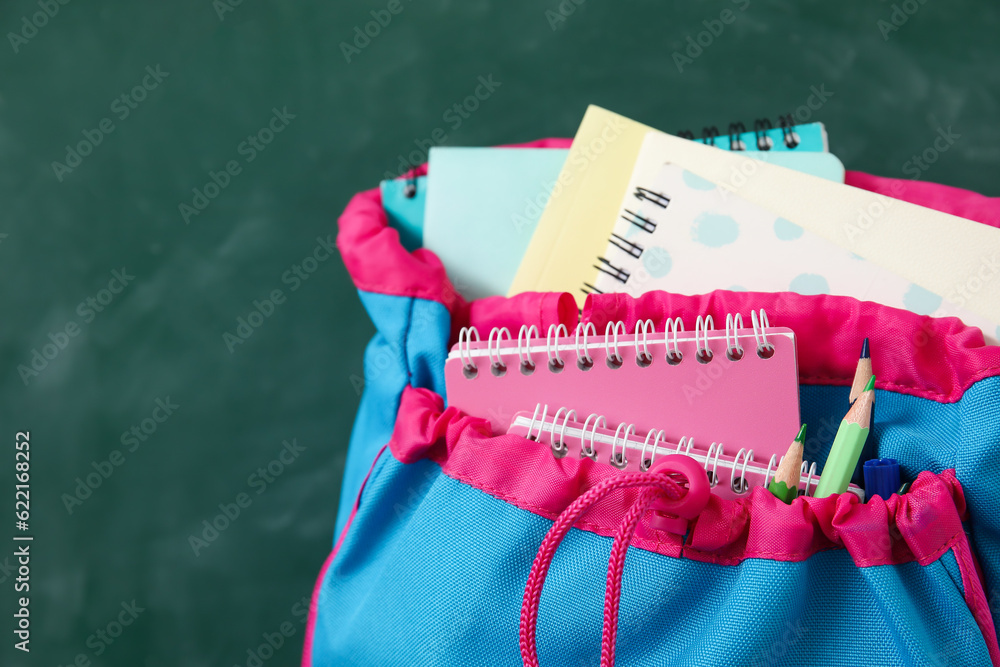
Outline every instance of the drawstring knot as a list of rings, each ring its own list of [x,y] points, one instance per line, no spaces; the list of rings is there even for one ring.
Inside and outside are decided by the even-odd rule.
[[[539,603],[543,585],[558,546],[578,518],[593,505],[615,490],[632,488],[640,490],[638,498],[625,513],[615,535],[608,564],[600,667],[612,667],[614,663],[622,578],[626,554],[640,520],[647,511],[652,510],[651,527],[682,535],[686,534],[689,524],[704,508],[709,498],[710,490],[704,470],[690,457],[676,454],[663,457],[649,472],[629,473],[609,478],[581,495],[562,512],[545,536],[533,562],[525,589],[520,622],[520,646],[524,667],[538,667],[536,636]]]

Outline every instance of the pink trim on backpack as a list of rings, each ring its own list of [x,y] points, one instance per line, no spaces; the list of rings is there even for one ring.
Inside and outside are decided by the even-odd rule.
[[[765,309],[773,324],[791,328],[797,334],[800,383],[847,386],[852,382],[863,335],[871,338],[872,360],[878,388],[945,403],[958,401],[970,386],[981,379],[1000,375],[1000,346],[986,346],[981,330],[963,325],[957,318],[933,318],[847,297],[785,293],[730,292],[718,290],[706,295],[690,296],[653,291],[636,298],[626,294],[590,295],[585,303],[581,318],[594,324],[598,332],[604,332],[607,322],[622,321],[628,333],[634,332],[637,321],[651,319],[658,331],[664,331],[666,320],[680,317],[689,327],[699,315],[712,315],[715,323],[725,322],[727,313],[741,313],[747,322],[751,310]],[[571,333],[578,321],[574,300],[567,294],[526,292],[510,298],[492,297],[460,305],[452,315],[453,340],[461,326],[475,326],[484,339],[493,327],[506,327],[515,338],[522,324],[536,325],[543,338],[550,324],[564,324]]]
[[[654,320],[661,329],[666,315],[693,319],[701,314],[713,314],[719,323],[729,311],[747,314],[750,308],[766,308],[774,323],[793,328],[805,344],[799,346],[801,382],[809,384],[847,385],[852,381],[861,330],[872,338],[877,387],[941,402],[955,402],[973,382],[1000,374],[1000,347],[985,347],[980,330],[966,327],[954,318],[933,319],[845,297],[716,292],[707,296],[654,295],[632,309],[617,295],[600,295],[589,303],[586,315],[601,330],[608,317],[623,319],[635,312]],[[378,188],[355,195],[340,218],[337,244],[356,287],[364,291],[438,301],[451,310],[453,340],[462,326],[473,325],[487,333],[493,326],[506,326],[515,333],[522,323],[538,325],[543,335],[549,323],[564,323],[571,330],[578,322],[570,300],[560,295],[538,296],[528,292],[513,303],[499,296],[467,303],[453,287],[440,260],[429,250],[406,251],[400,244],[397,231],[389,227]],[[994,225],[1000,225],[1000,199],[936,184],[878,177],[858,172],[847,172],[847,183]],[[571,139],[544,139],[520,147],[567,148]],[[898,349],[903,342],[905,354],[878,352]],[[814,313],[823,312],[825,323],[818,325]],[[412,171],[416,175],[427,173],[426,164]]]
[[[972,384],[984,378],[1000,375],[1000,346],[987,346],[979,328],[965,326],[958,318],[934,318],[847,297],[820,295],[805,296],[792,293],[730,292],[719,290],[706,295],[688,296],[653,291],[636,298],[625,294],[590,295],[584,307],[583,319],[595,323],[597,331],[603,331],[608,321],[624,321],[627,332],[632,332],[638,320],[652,319],[657,331],[663,331],[668,318],[680,317],[688,326],[700,315],[712,315],[716,323],[725,322],[727,313],[741,313],[747,322],[751,310],[765,309],[772,324],[791,328],[797,335],[800,382],[805,384],[848,385],[852,382],[863,337],[870,336],[873,369],[877,379],[877,388],[913,395],[939,402],[956,402]]]
[[[464,306],[465,302],[451,284],[439,259],[431,252],[421,248],[409,253],[401,244],[398,232],[390,227],[382,204],[379,188],[355,194],[338,220],[337,245],[357,289],[375,293],[420,298],[439,302],[451,309]],[[506,147],[543,148],[568,148],[572,140],[562,139],[543,139],[523,144],[510,145]],[[406,175],[419,176],[427,173],[427,165],[423,164],[410,171]]]
[[[356,194],[339,219],[338,245],[355,286],[359,289],[376,293],[423,298],[439,302],[450,308],[464,303],[447,278],[441,263],[434,254],[422,248],[408,253],[399,242],[398,232],[389,227],[387,217],[382,207],[380,193],[377,188]],[[995,226],[1000,226],[1000,198],[989,198],[974,192],[932,183],[879,177],[856,171],[847,171],[845,182],[850,185]],[[521,144],[510,144],[505,147],[544,148],[570,148],[572,139],[549,138]],[[427,174],[427,164],[421,164],[402,177]]]
[[[302,667],[312,667],[312,652],[315,633],[315,627],[318,614],[318,604],[323,582],[326,574],[337,554],[358,512],[361,495],[376,465],[389,445],[385,445],[380,449],[360,487],[350,514],[340,535],[332,551],[325,560],[315,584],[312,595],[304,640],[303,655],[301,663]]]
[[[615,663],[616,643],[623,573],[627,553],[639,523],[648,510],[656,508],[658,499],[667,499],[669,507],[681,508],[695,491],[690,474],[701,475],[701,469],[689,465],[672,469],[668,466],[645,473],[627,473],[610,477],[581,495],[563,511],[544,537],[533,561],[525,588],[520,619],[520,649],[524,667],[539,667],[536,638],[540,598],[546,577],[558,546],[579,517],[596,503],[620,488],[638,488],[642,490],[634,504],[627,508],[615,534],[607,569],[600,667],[612,667]],[[961,531],[958,536],[948,539],[960,570],[964,598],[982,634],[993,665],[1000,666],[1000,653],[992,619],[967,539]],[[947,510],[949,498],[944,497],[944,507],[937,506],[937,499],[919,508],[912,508],[923,517],[911,526],[918,532],[935,529],[939,522],[935,514]],[[679,472],[687,479],[688,489],[686,494],[671,472]],[[944,552],[936,550],[927,557],[927,562],[934,562]],[[682,455],[675,455],[678,461],[684,461]],[[902,531],[906,524],[897,524]],[[692,502],[702,503],[703,497]],[[702,476],[700,484],[707,484]]]
[[[966,513],[964,494],[952,470],[938,474],[922,472],[906,495],[862,504],[851,493],[822,499],[800,498],[788,506],[760,487],[744,498],[731,502],[712,495],[686,539],[644,525],[631,544],[663,555],[734,566],[750,557],[784,561],[802,561],[821,551],[845,548],[860,567],[916,561],[926,565],[966,538],[960,521]],[[404,464],[427,458],[438,463],[446,475],[539,516],[554,520],[581,494],[622,473],[611,466],[575,457],[555,458],[547,447],[514,435],[491,436],[488,421],[463,414],[455,407],[444,408],[442,398],[428,389],[405,388],[390,446],[393,456]],[[579,517],[576,527],[605,536],[613,536],[625,511],[636,502],[639,490],[627,489],[609,497]]]

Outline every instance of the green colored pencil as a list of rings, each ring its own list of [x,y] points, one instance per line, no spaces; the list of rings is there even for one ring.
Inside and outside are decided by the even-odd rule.
[[[814,497],[821,498],[845,492],[860,458],[865,443],[869,435],[871,409],[874,398],[874,388],[875,378],[873,375],[842,421],[824,467]]]
[[[778,467],[773,480],[768,486],[769,491],[784,503],[789,504],[798,496],[799,485],[804,450],[803,446],[807,426],[803,424],[798,434],[787,450]]]

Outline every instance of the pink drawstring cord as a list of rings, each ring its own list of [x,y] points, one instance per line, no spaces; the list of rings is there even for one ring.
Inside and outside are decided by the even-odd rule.
[[[613,667],[621,591],[621,579],[628,548],[641,518],[649,508],[674,512],[685,518],[691,518],[701,511],[707,501],[709,491],[706,479],[697,472],[692,478],[692,469],[686,464],[694,461],[682,456],[681,469],[671,465],[670,459],[677,463],[675,456],[668,456],[652,472],[623,474],[606,480],[581,495],[562,512],[546,535],[533,562],[525,588],[520,621],[520,645],[523,664],[527,667],[538,667],[536,636],[539,603],[543,585],[556,550],[571,527],[586,510],[613,491],[628,488],[642,488],[637,500],[625,514],[615,536],[608,564],[602,636],[601,667]],[[685,489],[671,477],[679,473],[686,476],[690,489]]]

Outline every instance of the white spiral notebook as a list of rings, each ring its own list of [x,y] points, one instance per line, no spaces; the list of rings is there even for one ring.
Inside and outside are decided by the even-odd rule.
[[[605,251],[595,265],[595,282],[582,285],[585,292],[626,292],[634,296],[656,289],[685,294],[702,294],[716,289],[848,296],[935,317],[958,316],[965,324],[979,327],[989,343],[997,344],[997,326],[982,316],[962,308],[876,264],[830,242],[677,165],[664,163],[652,181],[640,181],[635,173]]]
[[[609,424],[605,416],[594,413],[586,416],[563,406],[551,411],[547,404],[538,404],[532,412],[520,412],[515,415],[508,432],[548,445],[556,458],[588,459],[631,472],[645,472],[653,467],[657,458],[671,454],[684,454],[694,459],[705,471],[713,493],[723,498],[732,499],[746,496],[757,486],[766,487],[773,477],[783,456],[773,453],[762,456],[751,449],[741,448],[737,451],[721,442],[697,442],[691,437],[681,437],[675,443],[665,436],[664,429],[637,431],[634,423]],[[813,495],[820,478],[816,473],[816,462],[802,461],[799,495]],[[864,501],[864,491],[852,483],[847,489]]]

